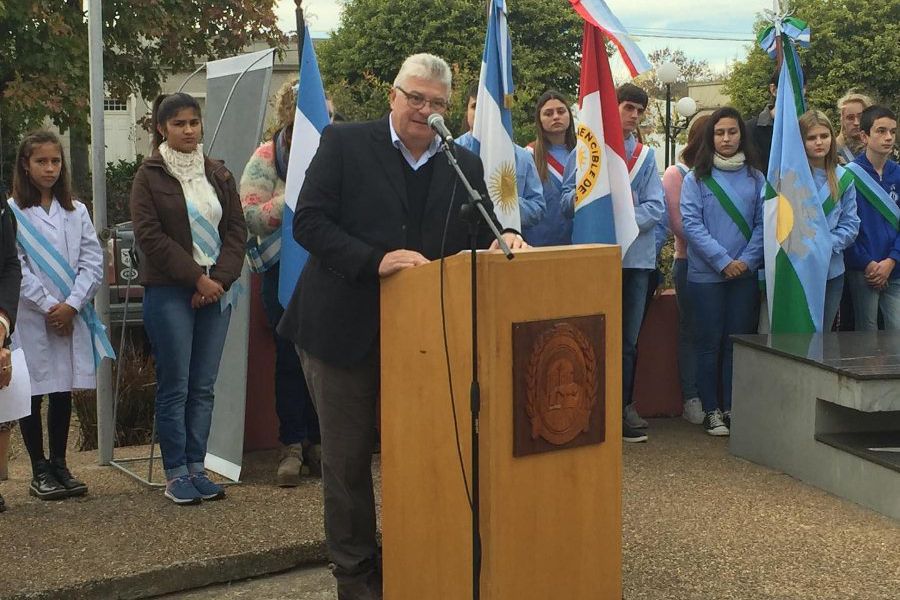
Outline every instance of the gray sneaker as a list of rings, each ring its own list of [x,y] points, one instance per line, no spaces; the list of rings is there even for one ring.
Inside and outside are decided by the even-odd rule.
[[[303,464],[302,457],[302,444],[298,443],[287,446],[283,448],[280,462],[277,471],[277,485],[280,487],[297,487],[300,483],[300,477]]]
[[[635,408],[633,403],[624,407],[623,412],[623,418],[627,426],[634,429],[643,429],[648,427],[648,422],[639,416]]]
[[[689,422],[696,425],[702,424],[705,416],[700,399],[696,397],[684,401],[682,417]]]

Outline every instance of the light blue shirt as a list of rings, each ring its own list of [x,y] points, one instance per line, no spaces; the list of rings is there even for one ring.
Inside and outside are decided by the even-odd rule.
[[[531,153],[514,143],[516,177],[521,226],[523,230],[536,224],[544,217],[545,205],[542,186]],[[476,141],[469,131],[454,140],[457,144],[474,153]]]
[[[664,229],[657,234],[657,229],[663,218],[665,211],[664,192],[656,166],[655,155],[652,149],[648,148],[649,154],[631,183],[636,221],[639,231],[638,237],[633,241],[622,261],[623,268],[656,269],[657,247],[657,239],[662,236],[664,242]],[[573,172],[572,188],[565,190],[562,201],[564,212],[570,219],[574,217],[574,207],[575,193]],[[632,156],[637,144],[636,138],[632,135],[625,139],[625,152],[626,160]],[[566,171],[575,170],[575,154],[570,157],[571,164],[567,164]]]
[[[763,240],[762,193],[764,186],[764,176],[754,168],[749,174],[746,167],[735,171],[724,171],[713,167],[713,175],[727,181],[738,197],[731,199],[752,230],[749,242],[709,188],[697,179],[694,170],[684,177],[680,202],[683,229],[688,245],[688,281],[700,283],[717,283],[726,281],[721,271],[733,260],[744,261],[753,275],[761,267],[763,259]]]
[[[656,227],[661,221],[665,212],[664,192],[657,168],[653,149],[648,148],[649,154],[631,184],[632,191],[634,195],[635,215],[639,233],[623,258],[623,268],[656,269],[657,245]],[[638,141],[631,134],[625,141],[625,152],[626,160],[630,159],[635,150]]]
[[[393,125],[393,115],[391,114],[389,118],[389,126],[391,138],[394,147],[398,148],[405,159],[413,170],[415,171],[428,162],[428,160],[440,151],[441,148],[440,139],[436,134],[427,150],[416,160],[406,146],[399,137]]]
[[[831,213],[826,216],[831,233],[833,250],[829,266],[827,278],[831,279],[839,276],[845,272],[845,267],[842,252],[854,242],[859,232],[860,220],[857,211],[856,189],[852,183],[844,192]],[[827,184],[827,173],[824,169],[813,168],[813,176],[817,191]]]
[[[542,183],[545,208],[544,218],[522,233],[529,244],[537,246],[570,245],[573,225],[571,207],[566,211],[566,198],[571,206],[575,194],[576,172],[575,150],[567,150],[566,145],[551,145],[548,149],[549,154],[565,167],[562,182],[554,174],[548,173],[546,180]]]

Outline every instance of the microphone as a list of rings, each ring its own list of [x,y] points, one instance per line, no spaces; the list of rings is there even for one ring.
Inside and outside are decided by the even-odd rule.
[[[433,113],[428,116],[427,121],[428,126],[447,144],[449,145],[453,143],[454,139],[444,122],[443,116],[437,113]]]

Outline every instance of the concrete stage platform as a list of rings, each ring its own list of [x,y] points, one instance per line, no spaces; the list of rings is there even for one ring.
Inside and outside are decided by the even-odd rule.
[[[790,334],[739,336],[735,341],[731,446],[732,454],[792,475],[806,482],[900,520],[900,332],[842,332],[811,335]]]

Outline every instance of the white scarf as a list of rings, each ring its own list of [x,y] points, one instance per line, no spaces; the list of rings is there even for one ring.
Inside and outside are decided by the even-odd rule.
[[[181,185],[186,202],[194,206],[204,218],[217,228],[221,220],[222,214],[222,207],[214,188],[206,178],[204,158],[202,144],[198,144],[197,148],[192,153],[185,153],[177,151],[169,147],[166,141],[159,145],[160,154],[168,170],[178,181]],[[212,266],[215,262],[213,258],[208,256],[193,243],[193,258],[201,266]]]
[[[735,154],[727,158],[716,152],[714,155],[714,166],[719,169],[725,171],[735,171],[739,170],[745,166],[745,154],[740,151]]]

